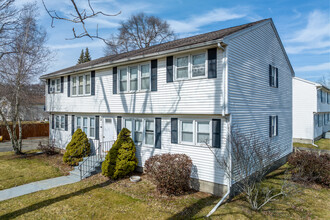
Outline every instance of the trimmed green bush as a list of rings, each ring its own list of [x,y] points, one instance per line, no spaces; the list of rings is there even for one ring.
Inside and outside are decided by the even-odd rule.
[[[135,154],[136,150],[135,144],[130,136],[131,132],[127,128],[123,128],[119,134],[117,139],[110,150],[106,156],[105,160],[102,164],[102,174],[113,179],[116,179],[124,177],[130,173],[137,167],[138,161]]]
[[[66,148],[66,151],[63,157],[63,161],[68,164],[73,166],[78,165],[79,162],[83,160],[83,157],[89,156],[90,152],[90,144],[86,134],[80,129],[77,129],[74,134],[73,133],[72,139]]]

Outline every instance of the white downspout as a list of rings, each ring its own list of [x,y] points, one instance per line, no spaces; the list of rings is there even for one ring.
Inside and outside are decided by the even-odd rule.
[[[317,124],[313,120],[313,132],[312,145],[318,148],[318,144],[317,146],[314,142],[315,134],[316,125],[314,124]],[[316,113],[315,115],[314,113],[313,118],[315,120],[315,117]],[[316,122],[319,123],[319,121]]]
[[[231,144],[229,140],[228,145],[228,149],[229,155],[228,154],[229,166],[229,173],[230,173],[228,177],[227,186],[227,192],[221,199],[207,215],[206,217],[210,217],[217,209],[230,194],[231,190],[231,184],[232,166],[231,149]],[[230,125],[231,123],[231,114],[230,117],[228,124],[228,136],[230,137],[230,133],[231,129]],[[230,138],[229,137],[228,139],[230,140]]]

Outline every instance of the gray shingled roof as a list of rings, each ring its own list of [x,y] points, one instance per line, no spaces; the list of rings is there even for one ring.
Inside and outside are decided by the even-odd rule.
[[[224,37],[247,28],[265,21],[271,19],[264,19],[254,22],[250,23],[228,28],[193,36],[172,41],[152,46],[145,48],[119,54],[102,57],[85,63],[79,64],[47,74],[41,77],[44,78],[62,73],[62,74],[72,72],[81,69],[100,64],[107,63],[127,58],[132,58],[138,56],[150,54],[173,49],[205,42],[220,39]]]

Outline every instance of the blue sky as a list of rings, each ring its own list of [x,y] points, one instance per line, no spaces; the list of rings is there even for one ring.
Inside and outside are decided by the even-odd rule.
[[[207,32],[251,22],[266,18],[272,18],[281,38],[297,76],[312,81],[317,81],[323,76],[330,77],[330,0],[304,0],[240,1],[233,0],[229,1],[183,0],[176,1],[172,0],[143,1],[121,0],[90,0],[96,11],[101,10],[107,13],[116,13],[121,11],[120,15],[113,17],[106,17],[102,16],[89,20],[87,24],[91,33],[95,33],[96,24],[99,28],[99,35],[105,38],[115,32],[120,22],[125,20],[134,13],[142,12],[162,18],[170,24],[179,37],[184,37]],[[73,24],[65,21],[55,21],[55,28],[50,27],[51,20],[41,5],[41,0],[37,0],[40,13],[39,22],[47,31],[49,36],[48,45],[56,54],[56,59],[51,64],[47,72],[58,70],[70,66],[75,65],[82,49],[89,47],[93,60],[103,56],[105,44],[100,40],[91,40],[87,38],[71,40],[65,40],[72,37],[72,31]],[[73,10],[69,0],[44,0],[48,7],[64,14],[68,14]],[[23,4],[35,0],[19,0],[15,3],[19,6]],[[81,5],[87,7],[87,0],[75,0]]]

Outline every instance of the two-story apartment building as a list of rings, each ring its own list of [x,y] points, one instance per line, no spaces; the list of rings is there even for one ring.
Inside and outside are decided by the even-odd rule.
[[[181,39],[129,52],[105,57],[57,71],[40,77],[47,82],[46,109],[51,115],[50,139],[55,140],[57,146],[65,148],[76,128],[81,128],[90,139],[103,142],[115,140],[119,131],[124,127],[129,129],[136,144],[139,166],[143,167],[145,161],[152,155],[166,153],[183,153],[191,157],[194,165],[191,176],[198,182],[200,190],[220,194],[228,184],[228,180],[209,148],[205,146],[205,141],[209,142],[216,154],[220,157],[224,155],[229,145],[230,128],[234,125],[247,134],[253,132],[263,139],[269,140],[274,148],[280,155],[276,160],[287,156],[292,150],[292,79],[294,73],[275,27],[271,19],[266,19],[260,21]]]
[[[323,136],[325,132],[330,131],[330,89],[318,83],[308,81],[294,76],[293,83],[293,142],[310,143],[314,143],[314,141],[319,139]]]

